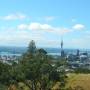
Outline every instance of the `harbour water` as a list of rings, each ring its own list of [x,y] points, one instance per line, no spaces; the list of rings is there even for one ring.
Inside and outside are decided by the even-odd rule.
[[[8,56],[6,55],[10,56],[14,56],[12,55],[19,56],[20,56],[27,51],[27,47],[0,47],[0,54],[1,56],[5,55]],[[48,54],[53,55],[60,55],[61,50],[59,49],[61,48],[44,48],[47,52]],[[68,54],[76,54],[77,50],[78,49],[64,49],[65,53]],[[80,52],[88,52],[88,54],[90,54],[90,50],[86,49],[88,50],[81,50],[80,48]]]

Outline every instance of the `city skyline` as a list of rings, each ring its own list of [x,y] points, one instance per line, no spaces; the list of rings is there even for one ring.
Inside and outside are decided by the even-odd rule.
[[[43,0],[45,1],[39,0],[22,0],[1,0],[0,7],[0,46],[28,46],[28,44],[31,40],[35,40],[37,46],[42,47],[60,47],[60,43],[63,36],[64,48],[89,48],[90,50],[90,41],[89,43],[90,35],[90,26],[89,28],[90,12],[89,13],[90,4],[89,6],[90,1],[88,0],[83,1],[81,0],[67,0],[69,1],[63,0]]]

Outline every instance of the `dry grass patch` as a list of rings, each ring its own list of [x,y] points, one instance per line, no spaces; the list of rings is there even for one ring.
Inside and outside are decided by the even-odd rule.
[[[67,79],[68,82],[66,86],[67,87],[73,87],[71,88],[78,87],[82,87],[83,89],[84,90],[90,90],[90,74],[69,74],[68,77],[68,81]]]

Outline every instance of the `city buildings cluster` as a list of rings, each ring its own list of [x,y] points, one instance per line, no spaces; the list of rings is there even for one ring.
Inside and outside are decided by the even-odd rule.
[[[85,68],[90,69],[90,56],[88,52],[86,51],[81,52],[78,48],[76,51],[76,53],[74,53],[66,54],[63,48],[63,41],[61,41],[61,58],[67,59],[66,60],[68,64],[69,69],[81,68]]]

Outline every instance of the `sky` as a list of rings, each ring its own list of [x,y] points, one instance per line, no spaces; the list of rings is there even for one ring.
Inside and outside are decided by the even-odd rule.
[[[82,48],[86,49],[86,48],[90,49],[90,24],[90,0],[1,0],[0,3],[0,46],[28,46],[28,44],[31,40],[35,40],[37,46],[40,47],[56,47],[54,48],[60,47],[61,40],[63,39],[64,44],[64,48]]]

